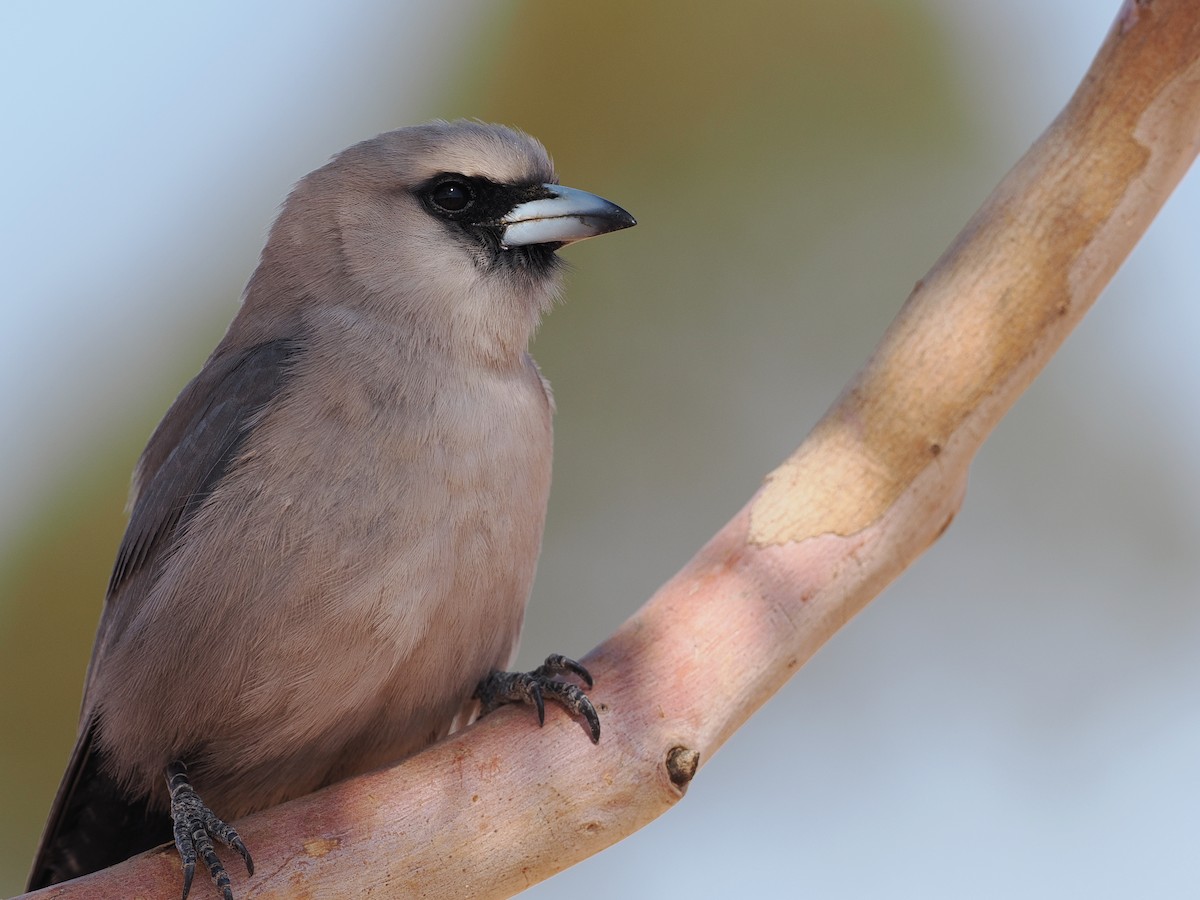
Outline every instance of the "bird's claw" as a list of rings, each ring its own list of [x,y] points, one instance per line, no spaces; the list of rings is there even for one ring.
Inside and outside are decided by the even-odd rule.
[[[594,681],[586,668],[573,659],[553,653],[536,669],[530,672],[494,672],[481,681],[474,695],[481,701],[481,716],[506,703],[518,702],[536,707],[540,725],[545,723],[545,697],[553,700],[575,716],[583,718],[587,722],[592,742],[598,743],[600,735],[600,721],[594,706],[582,689],[574,684],[559,680],[559,676],[570,675],[577,677],[590,689]]]
[[[199,797],[189,782],[186,767],[181,761],[167,766],[166,775],[170,796],[174,841],[182,862],[184,877],[182,900],[187,900],[193,879],[198,855],[203,858],[212,880],[225,900],[233,900],[230,878],[214,849],[213,838],[238,852],[242,858],[250,875],[254,873],[253,861],[245,845],[234,828],[215,815]]]

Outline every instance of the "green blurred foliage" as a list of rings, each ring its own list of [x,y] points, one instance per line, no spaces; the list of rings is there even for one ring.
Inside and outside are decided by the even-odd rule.
[[[47,500],[47,506],[16,547],[9,548],[0,573],[0,588],[9,600],[4,610],[4,627],[0,631],[0,684],[4,684],[2,719],[9,737],[0,744],[0,775],[6,815],[0,817],[0,864],[5,874],[24,871],[32,856],[31,837],[36,839],[38,814],[44,815],[47,802],[46,788],[60,778],[76,733],[72,711],[78,708],[86,665],[103,592],[106,571],[111,564],[121,531],[121,468],[111,452],[102,452],[93,470],[66,476],[61,494]],[[0,889],[15,890],[17,885],[6,876]]]
[[[814,2],[710,4],[616,2],[580,5],[531,1],[493,9],[491,22],[452,50],[468,61],[434,113],[514,123],[542,140],[556,157],[563,183],[599,192],[628,207],[641,220],[637,230],[570,249],[569,303],[548,318],[535,350],[558,396],[556,478],[545,550],[523,645],[530,660],[550,649],[582,653],[622,619],[750,494],[764,471],[793,446],[868,350],[910,288],[970,210],[953,192],[929,188],[965,177],[972,122],[962,109],[937,30],[918,3],[847,0],[835,9]],[[18,890],[71,745],[82,680],[103,589],[124,522],[121,511],[131,466],[151,424],[191,371],[170,372],[155,410],[128,411],[116,398],[110,431],[79,437],[89,448],[85,467],[68,474],[0,569],[0,589],[7,598],[0,635],[1,714],[10,734],[0,750],[0,892]],[[378,93],[378,131],[396,124],[388,85],[371,84]],[[228,283],[216,277],[188,293],[231,296]],[[193,348],[197,365],[215,336]]]

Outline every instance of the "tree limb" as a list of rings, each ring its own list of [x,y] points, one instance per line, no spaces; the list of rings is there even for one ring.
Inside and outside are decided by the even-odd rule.
[[[237,823],[259,862],[259,875],[234,879],[237,896],[507,897],[618,841],[680,800],[694,771],[833,634],[946,530],[962,501],[968,465],[987,435],[1083,316],[1200,150],[1200,4],[1192,0],[1127,0],[1091,68],[1067,107],[1000,184],[913,293],[867,363],[795,453],[769,476],[750,502],[651,600],[585,660],[594,675],[605,737],[594,747],[578,724],[552,710],[542,731],[530,725],[528,711],[504,710],[391,769],[345,782]],[[98,874],[28,896],[87,898],[176,895],[181,880],[175,851],[160,849]]]

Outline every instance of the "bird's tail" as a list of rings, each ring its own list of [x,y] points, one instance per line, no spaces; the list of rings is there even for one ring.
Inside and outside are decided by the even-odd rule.
[[[93,721],[82,729],[54,803],[35,858],[27,889],[34,890],[103,869],[172,839],[171,817],[167,812],[149,809],[145,798],[134,798],[105,771],[103,754],[94,742],[95,727]]]

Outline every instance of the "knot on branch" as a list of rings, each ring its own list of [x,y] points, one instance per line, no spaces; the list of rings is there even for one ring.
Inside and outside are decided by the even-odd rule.
[[[698,768],[700,757],[699,752],[683,746],[674,746],[668,752],[666,758],[666,766],[670,780],[676,787],[683,791],[694,776]]]

